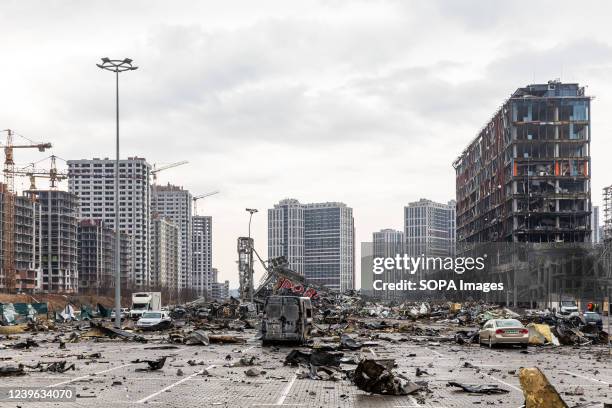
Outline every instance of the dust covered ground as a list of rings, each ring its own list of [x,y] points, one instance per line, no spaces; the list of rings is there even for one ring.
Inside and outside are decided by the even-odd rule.
[[[26,369],[26,375],[1,377],[1,387],[17,387],[30,386],[44,388],[74,387],[77,397],[75,401],[47,403],[35,402],[0,402],[0,407],[73,407],[137,407],[150,405],[169,407],[386,407],[400,408],[485,406],[520,407],[524,401],[518,376],[520,367],[539,367],[545,374],[569,406],[602,407],[604,402],[612,403],[612,367],[606,346],[570,347],[529,347],[526,351],[516,348],[491,349],[474,344],[461,345],[432,336],[417,336],[396,332],[368,330],[368,338],[354,336],[366,344],[359,350],[352,351],[342,350],[344,357],[386,359],[394,359],[397,367],[393,370],[413,380],[427,382],[426,390],[403,396],[391,396],[372,394],[359,390],[343,373],[355,369],[355,364],[341,364],[336,381],[308,379],[308,368],[283,364],[292,349],[313,350],[305,347],[275,346],[262,348],[255,328],[230,333],[246,341],[240,344],[187,345],[169,343],[167,332],[144,333],[147,343],[104,338],[65,342],[65,349],[60,349],[56,332],[28,333],[14,335],[0,341],[0,345],[6,346],[31,338],[39,345],[25,349],[0,348],[0,366],[23,364],[33,366],[40,362],[66,361],[68,365],[74,363],[75,369],[61,373]],[[450,381],[468,384],[494,384],[508,393],[493,395],[471,394],[446,385]],[[148,364],[133,362],[139,359],[153,360],[164,356],[168,358],[160,370],[140,371]],[[339,341],[336,337],[314,339],[320,343]],[[442,333],[452,330],[439,324]],[[254,363],[251,367],[243,365],[240,360]],[[426,371],[416,376],[417,369]]]

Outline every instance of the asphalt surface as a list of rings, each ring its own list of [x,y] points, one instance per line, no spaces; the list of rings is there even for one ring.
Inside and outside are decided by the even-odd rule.
[[[545,348],[529,347],[526,354],[519,349],[507,348],[491,350],[485,347],[439,342],[434,338],[406,341],[406,336],[398,333],[384,333],[385,340],[373,340],[377,345],[353,352],[344,352],[348,356],[396,360],[397,370],[413,380],[426,381],[431,392],[405,396],[372,395],[360,390],[345,379],[334,382],[299,378],[299,373],[306,369],[282,365],[285,357],[294,347],[261,347],[254,330],[235,334],[248,340],[245,344],[178,345],[173,349],[153,349],[164,336],[149,334],[150,342],[145,344],[118,340],[84,341],[66,344],[66,350],[60,350],[58,343],[42,341],[54,337],[54,333],[43,333],[33,336],[41,345],[27,350],[0,349],[0,366],[19,363],[31,364],[62,360],[75,363],[76,369],[64,373],[30,372],[25,376],[0,378],[0,387],[39,387],[43,389],[74,387],[78,396],[75,401],[50,403],[2,401],[0,407],[141,407],[150,405],[168,407],[385,407],[393,408],[444,407],[467,407],[476,404],[519,408],[524,402],[517,372],[522,367],[540,367],[570,406],[603,406],[603,402],[612,403],[612,362],[604,346]],[[466,393],[446,385],[450,381],[472,384],[494,384],[510,392],[500,395],[479,395]],[[245,356],[257,356],[260,364],[253,367],[266,372],[250,378],[244,372],[252,367],[227,367]],[[130,362],[136,359],[153,359],[167,355],[166,365],[160,371],[136,371],[147,364]],[[99,352],[102,357],[78,359],[79,354],[89,354]],[[416,367],[428,372],[416,378]],[[342,369],[351,370],[356,366],[342,364]],[[33,335],[23,334],[14,337],[20,339]],[[2,340],[1,345],[19,340]]]

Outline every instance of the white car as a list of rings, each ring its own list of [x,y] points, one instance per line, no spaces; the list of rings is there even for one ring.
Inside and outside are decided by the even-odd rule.
[[[517,344],[525,348],[528,346],[529,338],[529,330],[519,321],[515,319],[492,319],[487,321],[479,333],[480,339],[480,344],[488,345],[491,349],[494,345],[503,344]]]
[[[121,319],[125,319],[129,313],[129,309],[127,308],[121,308],[121,313],[120,317]],[[114,307],[112,311],[110,316],[113,320],[115,317],[116,313]]]
[[[147,311],[143,313],[141,318],[136,322],[136,327],[142,329],[160,329],[169,328],[172,324],[172,320],[167,311]]]

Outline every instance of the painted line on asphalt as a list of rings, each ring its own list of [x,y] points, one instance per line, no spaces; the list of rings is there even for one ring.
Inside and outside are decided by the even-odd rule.
[[[66,384],[81,380],[82,379],[88,378],[88,377],[105,373],[121,368],[133,365],[134,364],[129,363],[127,364],[126,364],[115,367],[101,371],[93,373],[78,377],[73,378],[69,380],[50,385],[47,386],[48,388],[55,387]]]
[[[512,388],[522,394],[523,393],[522,389],[519,388],[513,385],[495,377],[489,374],[483,374],[495,380],[496,381],[500,382],[500,383]]]
[[[204,369],[200,370],[197,372],[190,375],[154,393],[148,396],[137,401],[135,402],[138,403],[143,403],[149,400],[150,399],[155,397],[162,393],[167,391],[172,388],[198,375],[200,375],[206,370],[212,369],[216,365],[210,365]]]
[[[585,379],[603,384],[610,386],[612,384],[601,380],[596,379],[585,376],[575,373],[565,370],[563,371],[566,373],[575,376]]]
[[[283,405],[285,400],[294,384],[297,378],[298,369],[294,374],[292,378],[283,391],[277,400],[275,405]]]
[[[430,348],[426,348],[426,350],[428,350],[440,357],[445,357],[445,355],[443,355],[443,354],[436,351]]]
[[[370,353],[371,353],[374,358],[377,358],[377,356],[373,349],[371,348],[369,348]]]
[[[245,353],[251,350],[257,346],[255,345],[252,346],[240,351],[241,353]]]

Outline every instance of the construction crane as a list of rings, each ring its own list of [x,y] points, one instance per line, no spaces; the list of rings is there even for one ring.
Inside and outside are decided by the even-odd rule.
[[[153,170],[150,172],[153,177],[152,194],[152,198],[151,202],[154,204],[153,209],[153,218],[157,218],[158,214],[157,207],[158,206],[157,199],[157,173],[165,170],[183,165],[188,163],[188,161],[181,161],[173,163],[157,168],[155,163],[153,166]]]
[[[3,226],[3,240],[4,250],[3,267],[5,279],[5,287],[8,292],[16,288],[15,251],[14,235],[15,229],[14,219],[15,205],[14,176],[15,174],[14,149],[19,148],[35,148],[42,152],[52,147],[51,143],[35,143],[20,145],[13,145],[13,136],[14,132],[10,129],[6,129],[7,135],[4,146],[5,159],[4,168],[5,184]]]
[[[51,161],[49,170],[36,168],[34,163],[24,168],[16,170],[12,173],[18,176],[24,176],[29,177],[30,183],[29,192],[30,190],[30,198],[33,202],[35,199],[35,190],[37,190],[36,183],[36,178],[48,178],[50,187],[52,189],[56,189],[58,183],[68,178],[68,173],[61,172],[57,171],[56,158],[54,154],[47,158]]]
[[[192,198],[193,202],[194,215],[197,216],[197,201],[200,199],[208,197],[219,193],[219,191],[214,191],[212,192],[206,193],[201,195],[195,196]]]
[[[154,164],[153,168],[154,169],[150,172],[153,177],[153,182],[155,186],[157,179],[157,173],[168,169],[183,165],[189,163],[188,161],[180,161],[175,163],[174,163],[163,166],[159,168],[156,168],[156,164]]]

